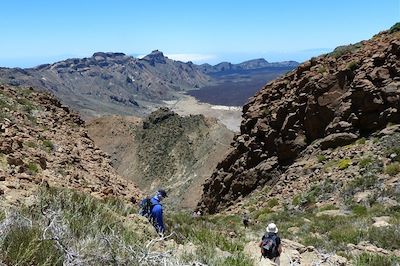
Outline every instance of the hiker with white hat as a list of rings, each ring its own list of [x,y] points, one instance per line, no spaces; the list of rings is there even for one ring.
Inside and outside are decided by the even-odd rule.
[[[277,226],[273,223],[269,223],[266,229],[266,233],[263,236],[259,246],[261,250],[262,257],[269,259],[273,264],[279,266],[280,264],[280,255],[282,252],[281,240],[277,233],[278,233],[278,229]]]

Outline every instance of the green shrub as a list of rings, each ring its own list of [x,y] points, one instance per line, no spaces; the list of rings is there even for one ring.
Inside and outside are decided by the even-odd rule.
[[[365,216],[368,212],[366,207],[362,205],[358,204],[356,204],[352,206],[351,209],[354,214],[358,216]]]
[[[353,61],[351,62],[347,65],[347,69],[351,71],[354,71],[359,68],[359,65],[357,61]]]
[[[399,162],[395,162],[390,164],[385,167],[385,173],[390,175],[393,176],[399,173],[400,171],[400,164]]]
[[[367,266],[365,265],[372,266],[391,266],[398,265],[400,262],[400,258],[398,257],[389,256],[376,254],[367,253],[363,253],[354,258],[355,266]]]
[[[54,146],[54,144],[49,140],[44,139],[43,141],[42,139],[43,147],[49,152],[51,152],[53,150]]]
[[[400,147],[390,147],[392,148],[388,148],[385,153],[385,156],[389,157],[389,156],[393,154],[397,155],[393,158],[395,161],[400,161]]]
[[[400,22],[398,22],[392,26],[389,30],[389,33],[392,33],[400,31]]]
[[[338,47],[334,49],[334,51],[328,54],[328,56],[332,56],[336,58],[338,58],[344,55],[352,52],[360,48],[362,45],[359,41],[358,43],[347,45],[342,46],[338,46]]]
[[[272,208],[278,205],[279,205],[279,200],[277,198],[273,198],[269,200],[267,206],[268,204],[268,207]]]
[[[337,166],[339,170],[343,170],[347,168],[351,165],[352,162],[351,159],[346,158],[341,160],[340,160],[337,165]]]
[[[37,147],[36,143],[32,141],[28,141],[24,142],[24,144],[26,147],[35,148]]]
[[[399,249],[400,247],[400,229],[399,225],[392,225],[394,226],[382,227],[378,227],[380,228],[373,227],[368,230],[368,238],[370,242],[377,246],[385,249],[392,250]]]
[[[367,156],[365,157],[364,157],[360,160],[358,164],[359,164],[359,167],[364,168],[369,165],[373,162],[373,160],[372,156]]]
[[[52,241],[41,241],[41,230],[36,227],[28,228],[30,227],[25,227],[13,226],[6,236],[1,247],[5,263],[11,265],[62,265],[63,258],[63,254],[55,247],[55,243]]]
[[[317,155],[317,158],[318,162],[323,162],[327,160],[326,156],[322,155]]]
[[[360,145],[364,145],[366,142],[366,138],[363,137],[359,139],[356,141],[356,144]]]
[[[321,206],[323,207],[319,208],[319,211],[332,210],[337,210],[338,208],[338,207],[332,204],[327,204],[329,205]]]
[[[38,173],[39,171],[39,167],[36,163],[32,162],[30,162],[27,166],[28,169],[30,173],[34,175]]]
[[[366,190],[375,186],[378,180],[378,178],[374,175],[365,175],[367,176],[358,177],[350,182],[349,182],[347,186],[347,190],[350,190],[355,192],[358,191],[362,191]]]
[[[292,199],[292,203],[294,206],[298,206],[301,202],[301,195],[297,195]]]
[[[358,228],[357,228],[350,224],[346,225],[340,226],[333,228],[330,229],[328,235],[329,233],[329,239],[334,243],[336,247],[340,247],[337,249],[345,249],[348,243],[356,244],[359,243],[363,238],[364,232]]]

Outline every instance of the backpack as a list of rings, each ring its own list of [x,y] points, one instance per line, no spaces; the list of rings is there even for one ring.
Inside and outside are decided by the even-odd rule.
[[[277,235],[275,234],[269,234],[264,236],[262,241],[261,248],[261,252],[264,258],[266,257],[270,259],[272,259],[278,256],[279,254],[278,255],[277,239]]]
[[[146,217],[150,219],[151,217],[151,212],[154,205],[151,201],[151,198],[149,197],[145,197],[140,203],[139,208],[140,206],[139,214]]]

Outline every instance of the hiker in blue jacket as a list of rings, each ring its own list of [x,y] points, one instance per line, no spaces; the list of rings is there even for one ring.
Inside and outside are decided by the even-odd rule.
[[[156,194],[151,200],[152,207],[151,212],[151,219],[154,226],[159,234],[164,234],[165,230],[163,219],[163,207],[160,202],[166,197],[167,197],[167,192],[163,189],[159,189]]]

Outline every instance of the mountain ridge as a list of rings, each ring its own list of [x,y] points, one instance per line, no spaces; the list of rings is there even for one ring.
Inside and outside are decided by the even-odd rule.
[[[178,100],[183,92],[216,83],[215,78],[204,72],[201,67],[190,62],[186,63],[169,59],[160,50],[155,50],[140,59],[123,53],[109,52],[96,52],[91,57],[79,58],[72,58],[50,64],[44,64],[31,68],[0,68],[0,82],[16,86],[31,86],[42,90],[49,91],[75,110],[80,112],[84,119],[97,116],[114,114],[143,116],[148,114],[164,104],[163,101]],[[247,70],[251,70],[251,66],[247,66]]]

